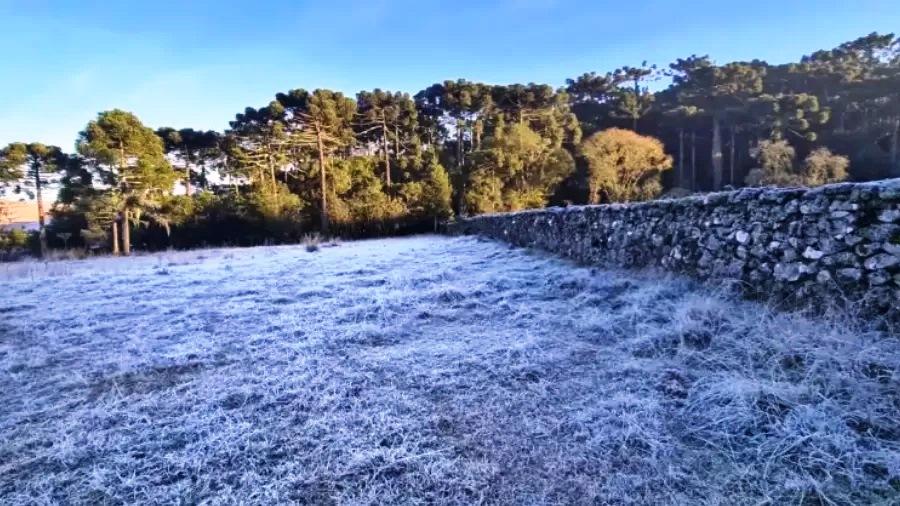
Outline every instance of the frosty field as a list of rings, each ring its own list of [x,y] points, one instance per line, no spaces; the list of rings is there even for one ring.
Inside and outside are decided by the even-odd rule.
[[[659,273],[592,270],[538,253],[473,238],[422,237],[345,243],[310,253],[300,246],[210,250],[82,261],[0,265],[0,504],[196,504],[387,504],[391,503],[512,504],[898,504],[900,496],[900,339],[839,317],[817,323]]]

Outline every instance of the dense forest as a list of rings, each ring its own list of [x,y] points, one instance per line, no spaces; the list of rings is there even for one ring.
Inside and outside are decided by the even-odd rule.
[[[556,205],[628,201],[754,185],[812,185],[841,180],[869,180],[900,176],[900,38],[874,33],[829,50],[816,51],[794,63],[772,65],[760,60],[717,64],[708,57],[693,55],[664,66],[645,63],[604,73],[590,72],[567,80],[563,87],[535,83],[499,85],[449,79],[413,94],[376,89],[347,96],[338,91],[293,89],[275,94],[271,102],[239,112],[224,132],[147,127],[133,114],[119,110],[103,111],[79,133],[75,153],[37,143],[13,143],[0,150],[0,187],[5,193],[35,199],[53,215],[36,249],[75,245],[127,254],[133,245],[143,249],[296,241],[308,233],[355,237],[427,231],[451,216]],[[0,248],[21,244],[26,238],[7,233],[0,238]],[[55,203],[45,203],[48,187],[59,194]]]

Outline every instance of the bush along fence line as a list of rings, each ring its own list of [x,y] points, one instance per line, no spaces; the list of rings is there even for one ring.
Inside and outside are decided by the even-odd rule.
[[[446,226],[449,234],[475,234],[556,253],[582,263],[610,267],[656,267],[706,280],[736,281],[746,295],[768,299],[792,307],[818,308],[850,304],[867,317],[884,317],[891,322],[900,321],[900,178],[866,183],[844,183],[811,188],[752,188],[648,202],[555,208],[463,218]]]

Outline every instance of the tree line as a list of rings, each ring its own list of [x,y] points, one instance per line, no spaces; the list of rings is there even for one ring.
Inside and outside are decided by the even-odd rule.
[[[59,191],[48,233],[39,234],[42,250],[50,238],[128,254],[135,242],[144,248],[296,241],[309,232],[349,236],[387,235],[433,229],[438,221],[457,215],[517,210],[550,205],[628,201],[750,185],[813,185],[846,179],[867,180],[900,176],[900,38],[874,33],[830,49],[815,52],[792,63],[774,65],[758,60],[717,64],[708,57],[692,55],[663,66],[647,64],[572,77],[561,87],[533,83],[500,85],[458,79],[435,84],[415,94],[377,89],[346,96],[338,91],[293,89],[276,94],[268,104],[239,112],[224,132],[147,127],[133,114],[120,110],[102,111],[78,136],[75,154],[37,143],[13,143],[0,150],[0,184],[7,191],[36,199],[41,208],[48,185]]]

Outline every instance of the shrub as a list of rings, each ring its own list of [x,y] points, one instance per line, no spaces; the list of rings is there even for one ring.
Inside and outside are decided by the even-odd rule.
[[[811,186],[821,185],[846,180],[850,163],[848,158],[843,156],[831,153],[829,149],[824,147],[820,147],[811,152],[806,158],[801,169],[801,174],[806,185]]]
[[[816,186],[841,181],[847,178],[849,163],[849,159],[843,156],[834,154],[827,148],[821,147],[814,150],[805,158],[799,170],[795,168],[796,150],[784,140],[775,141],[761,141],[756,156],[761,166],[750,171],[745,179],[745,183],[750,186],[770,185],[787,186],[793,185]]]
[[[303,236],[302,241],[301,241],[305,248],[309,252],[315,252],[319,250],[322,239],[318,234],[307,234]]]
[[[0,231],[0,260],[7,261],[19,259],[30,251],[35,251],[37,242],[37,233],[30,233],[23,230],[14,228],[9,230]]]
[[[796,151],[786,140],[766,140],[761,142],[758,147],[757,159],[761,166],[761,171],[752,170],[745,180],[749,185],[770,184],[782,186],[796,185],[801,184],[801,178],[795,173],[794,166]]]

